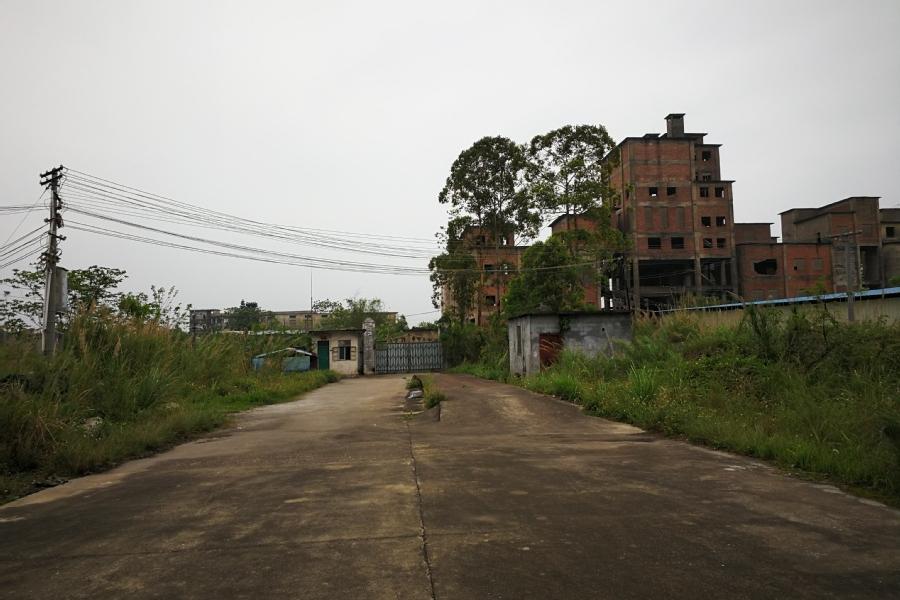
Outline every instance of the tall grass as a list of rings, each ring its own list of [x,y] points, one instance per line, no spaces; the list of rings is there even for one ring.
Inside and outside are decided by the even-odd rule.
[[[258,372],[251,371],[249,358],[252,354],[283,343],[228,335],[191,336],[150,323],[127,320],[96,314],[84,314],[73,321],[56,356],[48,361],[38,354],[32,339],[7,340],[0,348],[0,449],[0,498],[11,498],[29,490],[33,481],[68,477],[104,468],[130,457],[142,455],[222,424],[230,412],[289,398],[336,379],[336,375],[328,371],[283,375],[276,365]]]
[[[788,468],[826,476],[839,483],[864,488],[900,502],[900,324],[875,321],[854,324],[838,323],[825,312],[805,313],[796,311],[784,317],[773,311],[750,309],[739,326],[705,328],[689,317],[637,323],[634,340],[616,357],[589,358],[564,351],[558,364],[537,375],[516,381],[534,391],[552,394],[581,404],[587,412],[629,422],[650,430],[769,460]],[[465,364],[463,371],[503,380],[509,375]]]

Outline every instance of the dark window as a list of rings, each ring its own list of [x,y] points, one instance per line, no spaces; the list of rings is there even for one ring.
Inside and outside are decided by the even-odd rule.
[[[494,269],[494,265],[492,264],[484,264],[484,271],[489,272],[493,271]]]
[[[715,187],[715,197],[720,198],[724,198],[725,196],[725,188],[723,187]]]
[[[887,226],[885,230],[885,236],[891,238],[895,237],[895,227],[893,226]]]
[[[701,159],[703,162],[707,162],[711,160],[711,152],[709,151],[702,151],[701,155]]]
[[[649,237],[648,240],[648,249],[661,249],[661,238],[657,237]]]
[[[754,270],[757,274],[764,275],[776,275],[778,267],[776,259],[765,259],[765,260],[754,262],[753,265]]]
[[[717,238],[716,240],[716,244],[717,248],[725,248],[726,246],[726,238]]]
[[[717,216],[716,219],[716,226],[725,226],[726,224],[726,217],[724,216]]]
[[[650,187],[648,188],[649,196],[652,197],[657,197],[658,195],[658,188],[656,187]]]
[[[700,197],[709,197],[709,188],[707,187],[700,187]]]
[[[701,176],[701,181],[707,182],[712,180],[712,177],[710,173],[702,173]]]
[[[671,237],[671,249],[684,249],[684,237]]]
[[[701,222],[702,226],[707,227],[711,227],[711,217],[707,216],[702,216],[701,218]]]
[[[675,187],[671,187],[671,186],[666,188],[667,197],[668,196],[675,196],[677,193],[677,188]]]
[[[490,306],[495,306],[496,304],[496,296],[492,295],[486,295],[485,298],[485,305]]]
[[[712,238],[703,238],[703,247],[706,248],[713,248],[713,242]]]
[[[351,360],[352,353],[351,340],[338,340],[338,360]]]

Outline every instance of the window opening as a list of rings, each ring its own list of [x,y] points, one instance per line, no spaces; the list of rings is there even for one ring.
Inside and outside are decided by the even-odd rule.
[[[702,151],[701,156],[701,158],[703,162],[707,162],[711,160],[711,152],[709,151]]]
[[[675,196],[677,193],[677,188],[675,187],[670,186],[666,188],[667,197],[668,196]]]
[[[351,360],[351,340],[338,340],[338,360]]]
[[[724,216],[717,216],[716,219],[716,226],[725,226],[726,224],[726,217]]]
[[[648,240],[648,249],[661,249],[661,238],[657,237],[649,237]]]
[[[709,197],[709,188],[707,187],[700,187],[700,197]]]
[[[707,227],[711,227],[711,217],[707,216],[702,216],[701,218],[701,222],[702,226]]]
[[[717,238],[716,240],[716,244],[717,248],[725,248],[726,246],[726,238]]]
[[[684,249],[684,237],[671,237],[671,249]]]
[[[887,226],[885,232],[886,237],[892,238],[895,237],[895,227],[893,226]]]
[[[713,248],[713,242],[712,238],[704,238],[703,241],[703,247],[706,248]]]
[[[766,259],[761,261],[757,261],[753,263],[754,270],[757,274],[764,275],[775,275],[777,272],[777,259]]]
[[[720,198],[724,198],[725,196],[725,188],[723,187],[715,187],[715,197]]]
[[[650,187],[648,188],[649,196],[652,197],[657,197],[658,195],[658,187]]]

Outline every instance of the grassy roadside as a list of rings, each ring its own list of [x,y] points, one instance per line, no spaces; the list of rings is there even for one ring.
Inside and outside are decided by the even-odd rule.
[[[250,370],[247,341],[238,337],[212,336],[194,339],[152,324],[89,318],[73,323],[63,349],[50,361],[42,360],[27,341],[5,343],[0,351],[0,374],[5,380],[0,386],[0,503],[74,476],[103,470],[130,458],[147,455],[225,424],[230,414],[260,405],[284,401],[336,380],[338,375],[330,371],[284,374],[274,367],[257,372]]]
[[[873,322],[850,325],[835,322],[825,313],[809,315],[796,313],[781,321],[775,313],[750,312],[738,327],[705,328],[687,318],[638,324],[634,342],[615,357],[591,359],[565,352],[558,364],[540,374],[521,379],[510,378],[504,370],[480,365],[463,365],[455,371],[513,383],[580,404],[588,413],[629,422],[652,431],[767,460],[785,468],[818,477],[900,504],[900,325]]]

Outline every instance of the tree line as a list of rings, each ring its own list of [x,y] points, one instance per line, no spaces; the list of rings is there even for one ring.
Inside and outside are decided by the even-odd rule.
[[[610,174],[619,159],[615,142],[603,125],[568,125],[534,137],[528,144],[519,144],[503,136],[484,137],[462,152],[454,162],[437,201],[449,206],[447,223],[438,234],[445,251],[430,260],[434,308],[443,308],[442,321],[462,325],[473,312],[479,313],[485,286],[497,286],[500,316],[538,310],[559,311],[583,308],[585,286],[596,284],[610,272],[614,255],[626,248],[624,236],[611,224],[611,207],[616,205],[617,193],[610,184]],[[523,252],[521,270],[504,259],[507,238],[526,241],[535,239],[542,226],[557,216],[585,215],[597,225],[593,230],[569,228],[533,245]],[[497,257],[488,271],[479,268],[474,252],[488,253],[493,250]],[[455,300],[451,306],[442,306],[443,289],[447,289]],[[476,227],[485,238],[476,240],[466,234]]]

